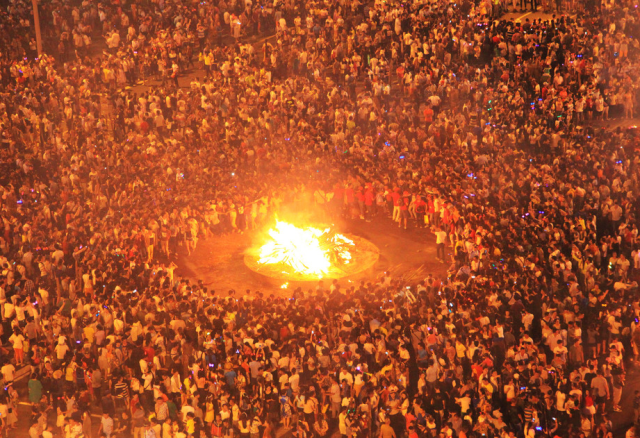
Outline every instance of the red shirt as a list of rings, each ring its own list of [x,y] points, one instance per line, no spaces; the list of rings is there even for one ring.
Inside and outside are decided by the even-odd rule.
[[[148,347],[144,348],[144,353],[147,360],[148,361],[152,363],[155,355],[155,352],[153,348],[151,347]]]
[[[373,204],[373,201],[375,197],[373,191],[374,190],[366,190],[364,194],[364,199],[365,205],[370,206]]]
[[[395,206],[399,206],[402,205],[401,195],[397,192],[393,192],[391,195],[393,201],[393,205]]]
[[[393,201],[393,194],[394,192],[387,191],[386,194],[386,201]]]
[[[346,188],[345,191],[346,202],[350,203],[354,202],[354,190],[351,188]]]
[[[478,380],[481,375],[482,375],[483,369],[480,365],[476,364],[475,364],[471,367],[475,379]]]
[[[428,107],[424,110],[423,115],[424,113],[425,122],[431,123],[433,121],[433,117],[434,111],[430,108]]]
[[[411,413],[409,411],[405,417],[406,421],[406,428],[408,429],[411,424],[417,418]]]

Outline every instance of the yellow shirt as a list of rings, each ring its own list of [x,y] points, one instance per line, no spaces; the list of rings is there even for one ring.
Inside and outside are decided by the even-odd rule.
[[[392,370],[393,369],[393,365],[389,364],[381,369],[380,374],[383,375],[387,372]]]
[[[183,382],[183,383],[186,388],[188,392],[189,391],[191,386],[191,380],[189,378],[185,378]]]
[[[389,425],[385,424],[383,424],[380,429],[380,437],[383,438],[393,438],[395,437],[395,433],[393,428]]]
[[[89,343],[93,343],[94,342],[94,338],[95,330],[93,327],[89,326],[83,329],[84,334],[86,338]]]
[[[486,383],[480,386],[485,389],[489,394],[491,394],[495,391],[494,390],[493,386],[489,383]]]
[[[455,346],[458,358],[463,358],[467,349],[466,348],[464,345],[465,344],[457,343],[456,344],[456,348]]]
[[[71,382],[74,380],[74,375],[75,367],[71,366],[67,366],[65,370],[65,377],[66,381]]]

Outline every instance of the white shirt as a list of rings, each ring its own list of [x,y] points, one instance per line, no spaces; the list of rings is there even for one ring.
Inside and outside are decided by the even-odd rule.
[[[178,375],[173,375],[171,378],[171,392],[174,393],[180,392],[181,386],[180,380],[180,376]]]
[[[9,340],[12,344],[14,349],[23,349],[23,345],[24,337],[21,335],[17,335],[14,333],[9,339]]]
[[[15,307],[12,303],[8,302],[6,302],[4,306],[4,318],[11,318],[13,315]]]
[[[11,364],[5,364],[0,370],[5,380],[5,382],[12,382],[14,378],[15,371],[15,367]]]
[[[184,405],[183,407],[182,405],[181,412],[183,417],[183,421],[186,421],[187,415],[189,413],[195,413],[195,411],[193,407],[188,405]]]
[[[299,387],[299,381],[300,377],[298,373],[291,375],[289,378],[289,382],[290,388],[294,391],[298,389]]]
[[[565,408],[566,394],[560,391],[556,391],[556,409],[559,411],[564,412]]]
[[[65,344],[58,344],[55,348],[56,353],[58,361],[59,360],[63,360],[66,354],[69,350],[69,347]]]
[[[289,381],[289,376],[286,374],[282,374],[279,378],[280,388],[283,389],[285,388],[285,383],[286,385]]]

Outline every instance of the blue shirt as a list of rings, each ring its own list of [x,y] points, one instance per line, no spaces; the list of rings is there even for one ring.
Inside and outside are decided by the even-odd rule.
[[[225,372],[225,376],[227,383],[230,387],[234,387],[235,385],[235,379],[237,375],[235,371],[231,370]]]

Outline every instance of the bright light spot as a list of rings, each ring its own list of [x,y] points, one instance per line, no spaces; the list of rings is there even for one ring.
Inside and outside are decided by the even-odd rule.
[[[313,227],[301,228],[285,222],[277,221],[275,228],[269,231],[270,241],[263,245],[260,250],[260,258],[257,263],[264,264],[284,264],[290,266],[297,273],[320,276],[327,273],[333,263],[349,264],[352,258],[350,249],[354,246],[354,242],[343,235],[331,232],[330,227],[322,230]]]
[[[287,289],[289,285],[289,283],[287,282],[285,283],[284,283],[279,287],[282,289]]]

